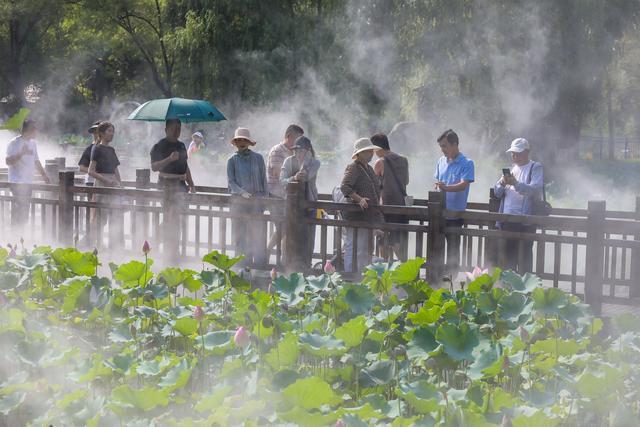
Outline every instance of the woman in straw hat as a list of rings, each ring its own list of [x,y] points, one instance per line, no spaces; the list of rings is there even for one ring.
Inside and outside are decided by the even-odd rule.
[[[249,147],[255,146],[256,142],[252,138],[249,129],[240,127],[236,129],[234,136],[230,142],[238,149],[229,159],[227,163],[227,170],[228,186],[230,193],[244,199],[250,199],[256,197],[264,197],[268,195],[265,163],[262,155],[253,151]],[[237,255],[245,255],[244,264],[255,265],[266,265],[266,222],[261,220],[253,220],[237,219],[232,221],[234,240],[236,247]],[[237,199],[232,202],[231,211],[238,214],[244,214],[263,215],[263,209],[258,203],[245,203]]]
[[[372,144],[369,138],[360,138],[355,143],[352,157],[354,161],[346,167],[340,189],[345,196],[360,206],[360,212],[345,212],[345,219],[352,221],[364,221],[372,223],[383,223],[384,219],[379,208],[380,192],[380,182],[373,169],[369,164],[377,147]],[[349,228],[346,233],[344,261],[344,269],[348,272],[361,270],[371,262],[373,247],[372,230],[363,228]],[[358,244],[354,255],[354,240]]]

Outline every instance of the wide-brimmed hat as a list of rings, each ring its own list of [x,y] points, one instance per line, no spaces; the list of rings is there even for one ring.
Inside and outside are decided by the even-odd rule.
[[[300,149],[304,149],[311,150],[312,148],[312,144],[309,138],[303,135],[301,136],[300,136],[295,140],[294,145],[290,148],[293,150]]]
[[[355,160],[356,156],[361,152],[369,150],[373,150],[379,148],[372,144],[370,139],[368,138],[359,138],[354,144],[354,150],[351,158]]]
[[[231,140],[230,142],[233,143],[237,140],[242,139],[249,141],[251,145],[255,145],[257,143],[251,137],[251,136],[250,132],[248,128],[240,127],[235,130],[234,136]]]
[[[526,139],[522,138],[517,138],[512,141],[510,147],[507,151],[507,153],[513,152],[516,153],[520,153],[526,150],[530,150],[530,144]]]

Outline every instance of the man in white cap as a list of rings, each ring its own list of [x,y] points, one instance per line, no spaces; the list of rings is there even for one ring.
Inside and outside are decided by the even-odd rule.
[[[345,197],[360,205],[361,212],[345,212],[345,219],[352,221],[364,221],[375,224],[385,222],[379,207],[380,193],[380,182],[373,169],[369,164],[373,156],[374,150],[379,148],[372,144],[370,138],[360,138],[355,143],[352,157],[354,161],[348,165],[345,171],[340,188]],[[360,272],[371,262],[373,249],[372,229],[364,228],[348,228],[347,230],[344,248],[344,272]],[[354,240],[357,244],[355,261],[353,252]],[[353,238],[356,233],[358,238]]]
[[[499,212],[514,215],[532,215],[534,200],[542,200],[544,178],[543,167],[541,163],[530,160],[530,144],[525,138],[515,138],[506,153],[510,153],[513,164],[509,170],[503,170],[503,175],[495,185],[494,190],[495,194],[501,201]],[[532,271],[532,252],[533,240],[524,241],[513,239],[507,239],[506,243],[507,265],[502,267],[515,270],[522,274]],[[521,223],[507,222],[497,224],[498,228],[508,231],[535,233],[537,227]],[[519,260],[523,261],[521,266]],[[521,255],[520,250],[524,251]]]

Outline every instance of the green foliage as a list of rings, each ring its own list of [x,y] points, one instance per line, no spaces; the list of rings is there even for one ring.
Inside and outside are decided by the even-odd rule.
[[[339,274],[305,278],[301,273],[279,278],[272,283],[273,293],[240,287],[233,260],[212,253],[201,272],[169,268],[156,274],[136,260],[113,267],[114,279],[95,277],[96,260],[73,250],[45,250],[8,259],[0,268],[0,277],[16,277],[1,283],[0,295],[7,304],[0,312],[0,360],[5,372],[0,378],[0,421],[10,425],[150,425],[160,419],[168,425],[332,425],[340,418],[349,425],[516,425],[630,425],[638,416],[640,333],[637,315],[622,315],[608,328],[575,298],[555,288],[542,288],[537,277],[498,271],[475,279],[464,290],[434,289],[415,275],[423,260],[372,266],[362,283],[345,283]],[[189,280],[197,281],[197,296],[179,297]],[[240,325],[247,331],[246,343],[233,340]],[[413,290],[404,297],[391,292],[395,286]]]

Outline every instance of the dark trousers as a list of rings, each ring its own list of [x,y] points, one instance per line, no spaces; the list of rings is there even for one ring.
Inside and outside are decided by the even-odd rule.
[[[533,252],[533,240],[506,239],[505,246],[505,259],[506,265],[502,266],[506,269],[513,270],[521,274],[532,272]],[[500,229],[504,231],[508,231],[526,233],[536,233],[536,227],[517,223],[505,223],[500,225]]]
[[[446,266],[449,273],[455,274],[459,272],[460,252],[460,246],[461,236],[458,234],[445,234],[447,250],[447,255]],[[464,221],[463,219],[446,219],[445,223],[447,227],[451,227],[462,228]]]
[[[11,206],[11,222],[12,226],[22,226],[28,221],[29,215],[30,201],[32,193],[32,188],[28,185],[12,185],[10,187],[13,198]]]

